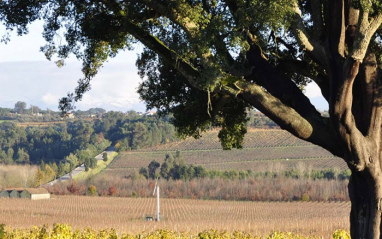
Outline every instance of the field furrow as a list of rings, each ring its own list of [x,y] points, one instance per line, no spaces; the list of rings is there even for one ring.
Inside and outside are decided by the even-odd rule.
[[[119,232],[125,232],[136,233],[144,231],[152,231],[159,228],[166,228],[170,230],[198,232],[206,229],[214,229],[231,231],[240,230],[260,235],[265,235],[275,230],[295,232],[305,234],[324,236],[326,239],[336,229],[340,228],[349,229],[348,217],[350,210],[350,203],[284,202],[252,202],[200,200],[176,199],[161,199],[161,222],[146,221],[145,217],[149,215],[155,215],[155,198],[126,198],[104,197],[56,196],[50,200],[32,201],[24,199],[0,199],[0,222],[12,227],[21,228],[35,226],[40,226],[44,224],[63,223],[71,224],[75,228],[91,227],[95,229],[114,228]]]

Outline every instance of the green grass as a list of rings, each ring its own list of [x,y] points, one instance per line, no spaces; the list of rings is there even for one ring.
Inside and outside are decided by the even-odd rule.
[[[0,123],[7,122],[15,122],[15,120],[0,120]]]
[[[97,165],[97,167],[93,169],[89,169],[89,171],[85,171],[73,177],[73,179],[80,181],[82,181],[88,179],[88,178],[96,175],[106,168],[114,159],[118,154],[117,152],[112,152],[109,156],[108,154],[108,159],[106,162],[102,160],[98,160]]]

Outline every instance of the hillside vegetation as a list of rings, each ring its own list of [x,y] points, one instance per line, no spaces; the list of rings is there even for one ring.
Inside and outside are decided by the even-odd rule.
[[[56,185],[48,190],[54,193],[59,194],[91,195],[129,197],[150,197],[155,183],[154,178],[160,177],[161,191],[161,196],[169,198],[179,198],[254,201],[349,201],[347,188],[349,173],[343,161],[317,146],[302,141],[282,130],[267,130],[251,129],[246,137],[243,149],[225,151],[221,149],[216,136],[217,131],[211,131],[204,134],[202,138],[197,140],[191,138],[144,149],[121,152],[109,166],[99,174],[85,181],[78,181],[64,185]],[[163,167],[172,158],[171,167],[167,167],[167,178],[163,172]]]
[[[347,167],[343,161],[320,147],[301,140],[297,138],[285,131],[277,129],[249,129],[244,141],[243,149],[235,150],[222,150],[220,143],[217,136],[218,131],[210,131],[206,133],[199,139],[188,138],[183,140],[138,150],[122,152],[120,157],[111,164],[106,172],[113,174],[119,174],[127,177],[132,171],[148,165],[151,161],[155,160],[160,163],[164,162],[166,154],[181,151],[184,157],[186,164],[201,165],[208,169],[221,170],[251,170],[256,172],[289,170],[294,168],[298,168],[304,171],[313,169],[318,170],[332,168],[339,170],[345,170]]]

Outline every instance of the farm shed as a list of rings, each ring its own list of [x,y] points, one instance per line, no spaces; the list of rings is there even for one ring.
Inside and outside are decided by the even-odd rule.
[[[20,196],[20,192],[24,189],[11,189],[9,195],[10,198],[19,198]]]
[[[0,197],[4,197],[9,198],[10,196],[10,192],[13,190],[7,190],[5,189],[0,192]]]
[[[18,188],[14,189],[5,189],[0,192],[0,197],[19,198],[27,198],[33,200],[45,199],[49,199],[50,198],[50,194],[49,193],[46,189],[42,188]]]
[[[20,197],[23,198],[28,198],[32,200],[49,199],[50,199],[50,195],[48,191],[44,188],[25,188],[27,189],[23,189],[20,193]]]

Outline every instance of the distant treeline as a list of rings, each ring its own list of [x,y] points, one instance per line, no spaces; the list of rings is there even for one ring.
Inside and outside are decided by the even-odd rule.
[[[192,165],[186,165],[182,152],[177,151],[175,157],[170,153],[166,155],[164,163],[161,164],[154,160],[149,164],[147,168],[142,168],[139,170],[139,174],[147,179],[151,179],[160,178],[168,180],[179,180],[188,181],[194,179],[199,179],[208,178],[213,179],[217,178],[233,180],[241,180],[251,178],[257,179],[262,178],[268,178],[272,179],[281,178],[304,179],[318,180],[322,179],[331,180],[349,180],[351,173],[349,169],[341,171],[332,168],[323,170],[318,170],[300,171],[294,168],[289,170],[277,172],[268,171],[262,172],[255,172],[251,170],[238,171],[234,169],[222,171],[223,170],[208,170],[199,164],[198,166]]]
[[[44,110],[36,106],[32,105],[28,108],[26,103],[22,101],[18,101],[13,108],[0,108],[0,120],[9,120],[21,122],[46,122],[59,121],[64,119],[60,112],[55,111],[48,109]],[[102,108],[91,108],[85,111],[77,110],[72,112],[73,117],[77,118],[102,117],[103,114],[106,113],[106,110]]]
[[[26,103],[22,101],[18,101],[13,108],[0,108],[0,120],[14,120],[20,122],[47,122],[58,121],[63,119],[60,112],[54,111],[49,109],[43,110],[37,106],[31,105],[28,108]],[[248,119],[246,125],[247,127],[266,128],[271,128],[278,127],[276,123],[275,123],[263,114],[260,112],[252,109],[247,111]],[[83,111],[81,110],[77,110],[72,112],[73,117],[78,118],[101,118],[107,111],[102,108],[92,108]],[[134,111],[131,111],[127,113],[138,113]]]
[[[74,120],[63,123],[52,124],[45,127],[36,127],[32,126],[24,127],[19,127],[15,123],[7,121],[0,123],[0,164],[25,164],[40,165],[43,173],[48,174],[52,177],[64,174],[70,171],[78,165],[85,163],[85,168],[93,168],[96,164],[94,157],[111,145],[115,145],[116,150],[123,150],[136,149],[147,146],[170,142],[176,140],[175,130],[168,118],[158,118],[154,116],[142,116],[132,111],[127,114],[118,112],[110,112],[103,114],[102,118],[93,120]]]

